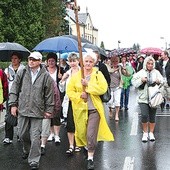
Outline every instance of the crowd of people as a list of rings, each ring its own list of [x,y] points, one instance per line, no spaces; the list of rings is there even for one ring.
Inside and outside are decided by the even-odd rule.
[[[11,64],[4,70],[0,70],[1,83],[0,84],[1,95],[0,102],[0,109],[3,110],[3,104],[6,100],[6,106],[7,114],[11,114],[18,118],[17,133],[18,140],[22,142],[23,148],[22,159],[28,159],[28,163],[31,169],[39,169],[40,157],[46,153],[46,145],[48,141],[54,141],[56,145],[60,144],[60,128],[62,123],[64,123],[67,133],[69,145],[66,154],[71,155],[75,152],[79,152],[82,148],[87,158],[87,169],[94,169],[94,155],[98,141],[114,141],[114,137],[108,126],[106,119],[105,107],[109,107],[109,118],[119,122],[119,114],[121,110],[129,110],[129,97],[131,87],[134,86],[138,91],[138,101],[141,112],[141,119],[143,135],[142,142],[155,141],[154,132],[156,121],[156,112],[157,108],[153,108],[149,105],[148,96],[148,86],[155,84],[162,84],[161,91],[164,97],[164,101],[161,105],[161,109],[169,108],[170,96],[170,63],[168,51],[163,51],[159,58],[153,55],[133,54],[118,56],[112,56],[101,62],[99,51],[94,51],[90,53],[86,53],[83,57],[83,68],[80,67],[78,54],[74,53],[70,53],[66,59],[59,59],[56,53],[48,53],[46,57],[46,65],[42,65],[42,54],[38,52],[31,52],[28,58],[28,63],[25,67],[21,62],[22,56],[16,52],[11,55]],[[6,145],[13,143],[14,127],[6,122],[5,125],[5,136],[3,142]],[[109,86],[111,90],[111,97],[110,101],[104,104],[101,100],[100,96],[104,94]]]

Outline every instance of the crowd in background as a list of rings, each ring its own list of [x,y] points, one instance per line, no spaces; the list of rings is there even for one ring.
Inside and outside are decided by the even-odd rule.
[[[88,159],[87,169],[94,169],[93,158],[97,143],[97,141],[113,141],[114,137],[107,124],[106,119],[106,115],[104,107],[109,107],[109,118],[119,122],[119,116],[120,110],[129,110],[129,102],[130,90],[133,85],[137,88],[139,97],[138,101],[142,115],[141,119],[143,132],[142,142],[155,141],[154,132],[156,117],[155,119],[156,108],[152,109],[148,104],[146,90],[148,82],[155,82],[163,85],[161,90],[164,97],[164,101],[160,106],[163,111],[165,106],[168,110],[170,105],[170,63],[168,51],[163,51],[161,55],[130,54],[118,56],[112,56],[102,61],[98,50],[83,56],[84,74],[84,78],[81,77],[81,69],[79,63],[79,59],[76,53],[72,53],[68,55],[67,59],[60,58],[54,53],[48,53],[46,60],[46,65],[42,65],[42,55],[38,52],[32,52],[28,58],[28,65],[24,66],[21,62],[22,58],[19,53],[13,53],[11,57],[11,64],[4,71],[6,79],[6,86],[4,86],[2,77],[0,87],[2,92],[9,92],[9,97],[4,93],[1,104],[6,100],[6,105],[7,115],[11,112],[14,116],[18,116],[18,121],[17,132],[18,140],[22,142],[23,146],[23,153],[22,158],[27,159],[31,169],[38,169],[39,165],[40,156],[45,154],[46,150],[45,146],[48,141],[54,141],[57,145],[61,143],[60,136],[60,128],[62,123],[66,126],[69,145],[66,154],[71,155],[75,152],[79,152],[83,147]],[[5,122],[5,136],[3,143],[7,145],[13,143],[14,127]],[[108,86],[111,90],[111,100],[104,105],[99,97],[106,92]],[[19,89],[21,79],[23,79],[22,87]],[[83,117],[77,116],[81,113]],[[143,99],[139,98],[144,95]],[[28,129],[30,133],[27,133]]]

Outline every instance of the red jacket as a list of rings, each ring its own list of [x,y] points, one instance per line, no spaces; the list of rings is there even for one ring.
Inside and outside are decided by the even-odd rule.
[[[7,100],[8,96],[8,84],[7,77],[3,70],[1,68],[0,70],[0,78],[2,83],[3,95],[3,102],[5,102]],[[3,103],[0,103],[0,111],[4,110],[3,109]]]

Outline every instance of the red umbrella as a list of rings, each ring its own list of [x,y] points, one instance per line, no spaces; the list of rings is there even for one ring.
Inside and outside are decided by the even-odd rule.
[[[141,50],[140,51],[141,54],[154,54],[159,55],[163,52],[162,51],[160,48],[148,47],[149,48],[145,48]]]

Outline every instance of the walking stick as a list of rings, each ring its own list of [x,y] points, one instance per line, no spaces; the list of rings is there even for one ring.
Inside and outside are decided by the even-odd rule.
[[[76,20],[77,36],[78,42],[79,56],[81,71],[81,76],[84,80],[84,73],[83,64],[82,49],[81,40],[80,31],[80,27],[78,21],[78,11],[81,9],[79,8],[81,7],[77,6],[77,2],[78,1],[74,0],[74,9],[73,7],[74,11]],[[83,86],[83,93],[85,90],[85,86]],[[88,100],[84,99],[85,102],[88,102],[86,101]]]

